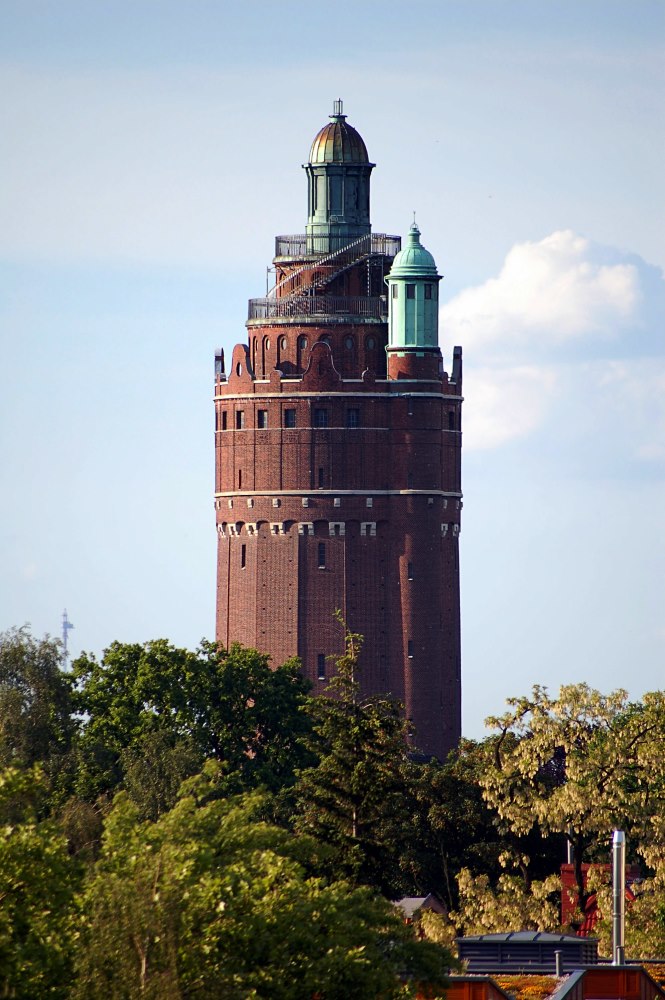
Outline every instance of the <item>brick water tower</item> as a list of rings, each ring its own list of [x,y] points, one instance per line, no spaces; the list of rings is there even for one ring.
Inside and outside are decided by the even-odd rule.
[[[401,700],[416,729],[415,746],[441,759],[460,737],[460,626],[458,541],[461,505],[462,350],[455,346],[450,373],[445,371],[438,343],[438,287],[440,276],[414,222],[403,250],[399,237],[371,232],[369,179],[373,168],[362,137],[347,122],[339,100],[330,119],[313,140],[307,165],[308,219],[304,234],[277,237],[273,262],[276,283],[266,297],[249,300],[248,343],[236,345],[228,368],[220,351],[216,359],[215,401],[217,568],[217,639],[226,646],[236,641],[271,654],[275,665],[297,654],[316,693],[324,689],[333,668],[329,655],[342,652],[343,634],[334,612],[339,608],[350,629],[365,635],[360,680],[365,693],[389,693]]]

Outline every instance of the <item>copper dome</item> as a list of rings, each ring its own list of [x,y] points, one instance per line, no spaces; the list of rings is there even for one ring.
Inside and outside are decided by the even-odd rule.
[[[313,164],[328,163],[361,163],[365,164],[369,162],[366,146],[360,134],[352,127],[346,123],[346,116],[341,113],[341,101],[335,103],[340,105],[339,112],[331,116],[332,120],[319,131],[313,141],[310,152],[309,162]]]

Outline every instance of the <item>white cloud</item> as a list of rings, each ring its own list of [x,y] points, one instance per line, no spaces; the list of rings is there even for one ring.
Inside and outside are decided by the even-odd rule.
[[[616,429],[615,433],[625,441],[625,450],[635,458],[651,465],[663,465],[665,461],[665,359],[656,358],[604,362],[592,367],[589,388],[597,402],[599,412],[612,416],[611,426]]]
[[[495,368],[469,368],[465,379],[464,448],[471,450],[478,450],[499,447],[508,441],[526,436],[538,427],[546,414],[557,387],[557,376],[553,369],[529,366],[502,369],[499,373]]]
[[[569,230],[553,232],[541,241],[516,244],[507,255],[499,275],[478,286],[464,290],[441,308],[441,322],[447,339],[475,348],[496,344],[500,349],[512,345],[554,345],[590,334],[611,340],[633,316],[641,295],[638,269],[633,262],[606,263],[591,242]]]
[[[496,448],[541,431],[549,432],[548,449],[559,447],[577,455],[582,464],[613,469],[626,460],[654,469],[665,459],[665,288],[661,272],[637,256],[600,246],[568,230],[555,232],[541,241],[516,244],[508,253],[499,274],[479,286],[466,289],[441,308],[442,332],[448,342],[462,343],[465,349],[465,445],[472,450]]]

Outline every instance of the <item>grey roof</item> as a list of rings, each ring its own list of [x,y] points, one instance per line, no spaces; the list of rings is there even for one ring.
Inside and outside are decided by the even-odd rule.
[[[555,934],[546,932],[530,931],[518,931],[520,932],[499,933],[471,936],[454,939],[458,941],[483,941],[497,943],[505,942],[518,943],[574,943],[578,944],[583,940],[597,940],[593,938],[587,938],[583,939],[575,935]]]
[[[428,895],[420,897],[404,897],[395,903],[404,913],[408,917],[412,917],[416,911],[422,908],[432,909],[436,912],[441,913],[445,912],[445,907],[434,893],[429,893]]]

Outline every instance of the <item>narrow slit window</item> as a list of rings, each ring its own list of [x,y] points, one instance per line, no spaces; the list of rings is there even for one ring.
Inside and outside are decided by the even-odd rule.
[[[242,488],[242,470],[238,470],[238,489],[241,490]]]
[[[318,680],[322,681],[326,679],[326,661],[325,654],[319,653],[317,656],[317,676]]]
[[[392,298],[394,299],[398,298],[398,286],[395,282],[392,286]]]
[[[324,483],[324,470],[321,466],[318,469],[318,487],[323,489]]]
[[[413,563],[409,561],[408,564],[408,580],[412,581],[414,579],[413,570]]]
[[[426,300],[432,299],[432,284],[428,283],[424,287],[424,296]]]
[[[243,429],[245,425],[244,418],[244,411],[238,410],[236,413],[236,429]]]
[[[243,543],[241,546],[241,568],[246,568],[246,544]]]
[[[223,410],[222,415],[222,429],[223,431],[227,430],[227,412]]]
[[[408,639],[408,658],[413,658],[414,654],[414,644],[412,639]]]
[[[322,569],[326,568],[326,547],[324,542],[320,542],[318,545],[318,568]]]

